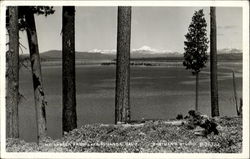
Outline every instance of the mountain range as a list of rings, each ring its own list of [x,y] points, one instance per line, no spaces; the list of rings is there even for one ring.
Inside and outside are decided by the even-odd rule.
[[[136,58],[134,59],[143,58],[175,58],[175,57],[179,59],[183,57],[182,53],[165,50],[159,50],[151,48],[147,46],[144,46],[138,49],[132,49],[131,54],[131,58]],[[86,59],[87,60],[112,60],[116,58],[116,50],[102,50],[94,49],[89,51],[83,52],[76,51],[75,55],[76,59],[82,60]],[[224,59],[223,58],[232,60],[235,59],[242,59],[242,50],[236,49],[235,48],[231,49],[225,48],[226,49],[222,49],[218,50],[218,55],[220,59]],[[54,60],[60,60],[62,57],[62,51],[60,50],[50,50],[40,54],[40,56],[43,61]],[[24,56],[28,56],[28,54],[24,54],[26,55],[21,55]]]
[[[159,54],[157,55],[162,54],[176,54],[174,55],[183,54],[181,53],[176,51],[166,50],[161,50],[149,47],[145,45],[137,49],[132,49],[131,52],[132,56],[134,54]],[[234,48],[225,48],[223,49],[218,49],[218,54],[225,53],[242,53],[242,50]],[[87,52],[95,53],[110,54],[116,54],[116,50],[115,49],[107,50],[93,49]]]
[[[111,54],[104,54],[97,52],[80,52],[76,51],[75,54],[75,58],[78,59],[82,59],[97,60],[95,59],[102,60],[111,60],[115,58],[115,56]],[[51,51],[47,51],[40,54],[40,56],[42,59],[53,60],[62,59],[62,51],[60,50],[49,50]]]
[[[152,48],[148,46],[145,45],[137,49],[132,49],[131,52],[131,56],[134,57],[144,57],[144,56],[148,57],[152,57],[157,56],[157,57],[162,56],[160,57],[164,56],[162,57],[176,55],[182,54],[178,52],[174,52],[169,50],[160,50]],[[94,49],[87,52],[96,53],[107,54],[111,54],[115,55],[116,54],[116,50],[115,49],[109,50],[102,50],[98,49]]]

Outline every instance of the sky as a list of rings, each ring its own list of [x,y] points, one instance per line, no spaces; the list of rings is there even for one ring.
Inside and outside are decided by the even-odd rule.
[[[198,8],[190,7],[132,7],[131,38],[131,49],[137,49],[143,46],[147,46],[154,49],[183,52],[185,38],[184,35],[188,32],[188,27],[191,22],[192,17],[195,10],[204,9],[205,18],[208,24],[207,31],[208,39],[210,28],[209,7]],[[75,23],[76,43],[76,51],[88,51],[96,49],[101,50],[112,50],[116,49],[117,21],[117,7],[76,7]],[[217,49],[232,48],[242,49],[242,8],[232,7],[217,7],[216,13],[217,23]],[[61,32],[62,26],[62,7],[55,7],[55,13],[46,17],[42,15],[35,16],[38,38],[40,52],[44,52],[50,50],[61,50],[62,46]],[[25,31],[20,33],[21,43],[27,48],[28,48]],[[28,50],[24,48],[24,52],[28,52]]]

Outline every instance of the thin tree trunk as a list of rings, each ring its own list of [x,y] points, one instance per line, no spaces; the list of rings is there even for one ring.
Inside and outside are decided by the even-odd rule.
[[[118,26],[117,35],[117,55],[116,76],[116,86],[115,105],[115,123],[120,122],[129,122],[130,118],[130,50],[131,28],[131,7],[123,6],[122,7],[118,7]],[[126,113],[125,115],[123,114]]]
[[[63,133],[68,132],[76,128],[77,128],[77,124],[76,103],[76,98],[75,77],[75,7],[71,6],[66,6],[68,7],[63,7],[63,19],[62,42],[63,50],[62,48],[63,56],[63,108]]]
[[[243,101],[241,97],[240,100],[239,111],[238,116],[242,117],[242,113]]]
[[[19,39],[18,18],[18,7],[14,7],[12,6],[10,7],[9,8],[9,50],[6,57],[7,61],[7,70],[6,74],[7,80],[7,88],[6,107],[6,134],[7,138],[19,138],[18,108],[19,96]]]
[[[27,31],[28,42],[29,46],[30,56],[31,65],[33,82],[34,93],[35,103],[36,116],[37,128],[37,136],[38,142],[43,139],[46,135],[47,134],[46,121],[46,110],[45,110],[47,103],[45,100],[45,95],[43,85],[41,68],[39,52],[38,45],[37,34],[36,30],[34,14],[30,12],[26,14],[26,21],[28,26]]]
[[[237,94],[236,87],[235,76],[234,71],[232,71],[233,79],[233,85],[234,95],[236,110],[238,117],[239,115],[239,110],[237,98]]]
[[[219,116],[219,112],[218,97],[218,90],[217,71],[217,44],[216,21],[216,8],[214,7],[210,7],[210,32],[210,68],[211,74],[210,72],[211,96],[211,113],[212,117],[217,116]]]
[[[199,111],[198,107],[198,103],[199,91],[199,74],[197,71],[196,76],[196,98],[195,107],[195,111]]]

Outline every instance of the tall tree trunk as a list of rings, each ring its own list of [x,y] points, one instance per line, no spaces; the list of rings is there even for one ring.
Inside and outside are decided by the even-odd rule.
[[[211,113],[212,117],[217,116],[219,116],[219,112],[218,97],[218,90],[217,71],[217,44],[216,21],[216,8],[214,7],[210,7],[210,68],[211,74],[210,72],[211,94]]]
[[[199,111],[198,107],[198,103],[199,91],[199,72],[196,72],[195,76],[196,74],[196,98],[195,107],[195,111]]]
[[[46,121],[46,110],[45,110],[47,103],[45,99],[45,95],[43,85],[41,68],[39,52],[38,46],[38,42],[34,15],[31,11],[26,14],[26,22],[28,26],[27,31],[28,42],[29,48],[31,65],[33,82],[34,93],[35,103],[36,116],[37,128],[37,136],[38,142],[43,139],[46,135],[47,134]]]
[[[68,132],[76,128],[77,128],[77,124],[76,103],[76,98],[75,77],[75,7],[73,6],[66,6],[68,7],[63,7],[63,19],[62,42],[63,50],[62,48],[63,56],[63,108],[63,133]]]
[[[12,5],[9,9],[9,50],[6,57],[7,61],[7,70],[6,74],[7,80],[7,87],[6,108],[6,134],[8,138],[18,138],[19,136],[18,110],[19,94],[19,39],[18,18],[18,7],[13,7]]]
[[[237,94],[236,87],[235,76],[234,71],[232,71],[233,79],[233,85],[234,95],[236,110],[238,117],[239,115],[239,108],[237,98]]]
[[[130,118],[130,50],[131,28],[131,7],[127,6],[121,6],[123,7],[118,7],[118,17],[117,44],[117,54],[116,75],[116,86],[115,105],[115,123],[120,122],[129,122]]]

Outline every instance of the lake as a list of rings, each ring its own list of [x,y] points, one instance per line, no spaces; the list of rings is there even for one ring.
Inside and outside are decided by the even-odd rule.
[[[132,120],[143,119],[166,119],[175,118],[180,112],[185,116],[190,109],[194,109],[195,99],[195,78],[191,73],[183,67],[173,67],[165,65],[163,66],[135,66],[131,67],[131,116]],[[98,123],[114,123],[115,97],[115,66],[87,65],[76,65],[76,87],[77,109],[77,119],[78,128],[85,124]],[[43,66],[42,69],[46,98],[48,105],[46,108],[48,135],[53,138],[60,138],[62,134],[62,71],[60,66]],[[30,69],[22,68],[20,71],[20,92],[24,97],[21,101],[19,108],[20,138],[26,141],[36,141],[36,128],[33,89],[31,74]],[[219,93],[219,103],[221,116],[235,116],[236,112],[233,97],[232,74],[231,70],[236,71],[236,83],[238,96],[242,97],[242,63],[223,62],[218,65]],[[210,79],[208,66],[200,73],[199,100],[199,108],[200,112],[210,115]]]

